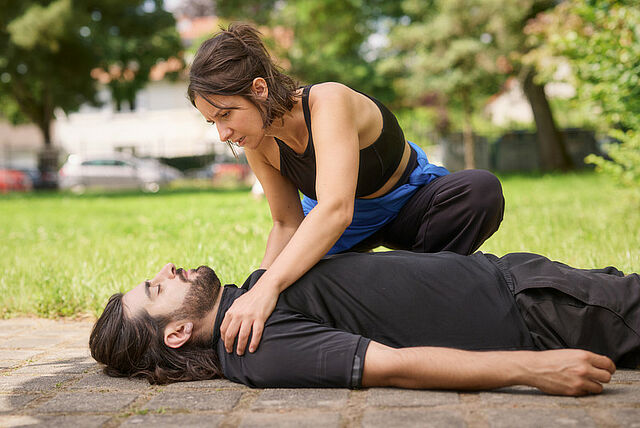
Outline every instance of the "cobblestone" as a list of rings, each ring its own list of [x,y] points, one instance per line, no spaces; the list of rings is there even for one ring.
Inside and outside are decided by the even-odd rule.
[[[33,319],[0,320],[0,427],[58,427],[62,426],[93,427],[225,427],[381,427],[460,427],[483,428],[556,426],[561,427],[621,427],[640,428],[640,371],[618,370],[603,394],[577,398],[549,396],[527,387],[505,388],[489,392],[467,393],[372,388],[354,391],[343,389],[254,389],[222,379],[157,386],[138,379],[111,378],[104,375],[99,365],[91,359],[87,344],[92,323]]]
[[[57,394],[51,399],[35,409],[37,412],[46,413],[64,413],[89,412],[113,412],[122,409],[135,400],[138,395],[118,392],[85,394],[83,393],[70,393],[62,392]]]
[[[295,413],[284,414],[280,413],[254,413],[243,416],[240,425],[241,428],[298,428],[317,427],[336,428],[340,427],[340,415],[337,413],[309,413],[305,414]]]
[[[465,427],[466,425],[459,411],[447,411],[428,409],[408,409],[398,410],[394,409],[392,410],[367,410],[363,421],[362,426],[366,428],[386,428],[414,426],[425,427]]]
[[[289,409],[302,408],[343,407],[346,403],[348,395],[348,390],[326,389],[265,389],[254,403],[252,409]]]
[[[507,408],[505,409],[497,409],[487,410],[486,415],[490,427],[499,428],[510,428],[516,426],[520,428],[557,427],[573,427],[588,428],[597,427],[596,422],[582,409],[542,409],[529,409]]]
[[[123,422],[119,427],[144,427],[165,428],[172,428],[179,427],[183,428],[198,427],[218,427],[224,418],[224,415],[196,414],[188,414],[180,413],[178,414],[157,414],[135,415],[130,417]]]
[[[434,406],[446,404],[457,404],[459,400],[458,394],[454,392],[444,392],[426,391],[406,390],[387,388],[380,388],[369,391],[367,403],[372,406],[414,407],[421,407]]]
[[[163,392],[155,396],[144,408],[156,410],[182,410],[186,411],[205,410],[231,411],[243,393],[236,391],[222,390],[224,391],[195,391],[173,392]]]

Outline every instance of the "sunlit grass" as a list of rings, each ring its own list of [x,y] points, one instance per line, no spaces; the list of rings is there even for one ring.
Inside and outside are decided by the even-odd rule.
[[[499,231],[482,246],[480,250],[500,255],[510,252],[524,251],[540,253],[552,259],[561,261],[576,267],[589,268],[614,265],[626,272],[640,272],[640,195],[637,189],[630,189],[617,186],[603,176],[592,173],[577,173],[577,174],[534,176],[517,176],[501,177],[506,201],[505,217]]]
[[[265,201],[255,201],[247,191],[179,191],[152,195],[136,194],[72,196],[33,196],[4,198],[0,200],[2,248],[0,252],[5,268],[0,281],[0,308],[4,316],[30,313],[47,316],[61,315],[65,316],[101,310],[108,296],[117,291],[125,291],[153,274],[170,260],[180,266],[195,267],[203,263],[214,267],[224,282],[240,282],[259,264],[264,248],[264,238],[271,222]]]
[[[242,283],[247,275],[259,265],[270,224],[269,210],[265,200],[254,200],[246,190],[173,189],[152,195],[136,193],[98,194],[75,196],[69,194],[13,195],[0,197],[0,256],[3,266],[0,282],[0,317],[30,314],[42,316],[74,316],[99,313],[111,293],[127,290],[137,283],[149,277],[169,261],[188,268],[207,263],[215,268],[223,282]],[[513,251],[533,251],[582,268],[614,264],[626,271],[640,271],[640,202],[633,190],[616,187],[604,177],[588,173],[563,175],[501,177],[507,202],[505,218],[500,229],[480,250],[500,255]]]

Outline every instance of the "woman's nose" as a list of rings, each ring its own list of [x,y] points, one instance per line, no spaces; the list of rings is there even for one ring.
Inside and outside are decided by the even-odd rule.
[[[221,141],[225,142],[231,138],[232,132],[229,128],[216,124],[218,130],[219,136]]]

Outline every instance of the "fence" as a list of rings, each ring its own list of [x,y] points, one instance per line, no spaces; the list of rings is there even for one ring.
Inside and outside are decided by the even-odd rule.
[[[541,164],[537,134],[530,131],[511,131],[499,137],[492,143],[486,136],[474,135],[475,161],[476,168],[485,169],[501,172],[520,172],[537,171],[541,169]],[[592,166],[584,162],[584,158],[590,153],[602,154],[593,131],[576,128],[568,128],[561,131],[568,151],[576,168],[586,168]],[[464,170],[464,153],[462,133],[454,133],[440,139],[443,153],[443,165],[452,171]]]

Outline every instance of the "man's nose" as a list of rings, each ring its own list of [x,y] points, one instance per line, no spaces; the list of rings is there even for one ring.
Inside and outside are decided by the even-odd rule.
[[[172,278],[175,277],[176,269],[174,264],[173,263],[169,263],[163,267],[160,272],[161,275],[168,278]]]

